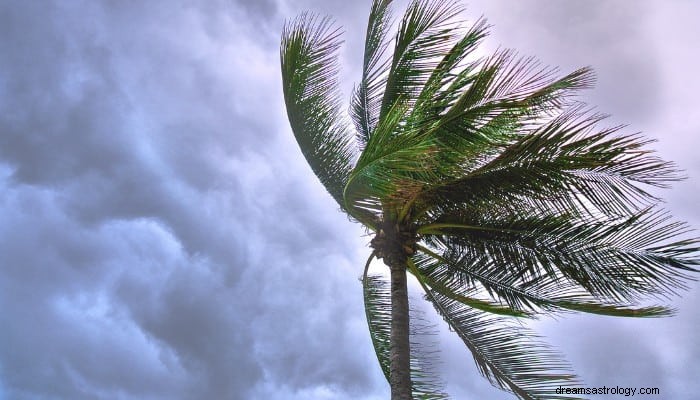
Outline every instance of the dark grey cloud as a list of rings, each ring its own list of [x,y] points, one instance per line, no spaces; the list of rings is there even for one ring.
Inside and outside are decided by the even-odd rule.
[[[356,298],[336,295],[350,282],[356,288],[354,273],[342,281],[339,269],[346,272],[356,250],[342,250],[349,236],[328,227],[349,222],[308,194],[326,195],[300,173],[284,169],[302,162],[296,154],[290,157],[279,137],[282,125],[276,52],[265,46],[278,38],[275,2],[209,3],[204,9],[193,3],[81,3],[41,6],[30,4],[3,5],[0,122],[2,265],[0,306],[3,310],[0,357],[0,393],[11,398],[29,399],[58,398],[254,398],[259,394],[288,398],[283,393],[324,389],[361,398],[376,380],[364,368],[370,356],[366,335],[358,327],[362,313]],[[336,352],[338,341],[365,346],[367,351]],[[325,262],[327,271],[320,271],[313,261]]]
[[[128,242],[130,238],[155,247],[154,258],[168,254],[168,248],[160,248],[163,232],[154,224],[123,224],[103,227],[97,231],[84,229],[61,213],[55,206],[53,196],[45,190],[31,188],[11,189],[3,187],[2,228],[3,278],[0,282],[3,326],[0,356],[3,368],[2,383],[11,398],[85,398],[98,395],[113,397],[120,392],[149,394],[153,392],[172,393],[166,378],[171,374],[161,364],[138,328],[122,316],[121,307],[113,302],[109,292],[122,268],[143,265],[137,257],[124,257],[134,254]]]
[[[306,9],[333,15],[345,30],[343,88],[347,95],[357,79],[368,5],[344,1],[217,1],[204,3],[186,2],[7,2],[0,4],[0,279],[0,398],[16,399],[153,399],[248,398],[281,399],[385,399],[389,390],[374,357],[366,328],[358,279],[367,251],[363,231],[342,216],[301,158],[286,121],[279,80],[277,43],[283,21]],[[667,9],[657,3],[549,2],[472,2],[468,17],[485,13],[495,25],[488,47],[502,44],[566,69],[591,64],[598,69],[599,86],[586,97],[619,120],[659,138],[663,156],[677,160],[694,177],[700,169],[688,145],[700,127],[695,115],[697,82],[690,79],[699,62],[686,51],[697,28],[689,17],[698,6],[681,2]],[[599,384],[658,382],[664,393],[678,399],[694,398],[694,360],[700,357],[700,346],[692,333],[699,323],[690,306],[697,301],[697,289],[681,301],[679,316],[671,320],[634,322],[582,317],[543,323],[543,329],[570,357],[588,383]],[[471,357],[456,338],[442,327],[443,376],[455,398],[496,398],[500,395],[476,374]],[[667,193],[670,209],[698,226],[696,177]]]

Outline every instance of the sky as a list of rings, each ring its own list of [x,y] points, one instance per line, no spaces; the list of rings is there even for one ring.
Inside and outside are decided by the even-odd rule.
[[[344,30],[342,85],[346,98],[360,74],[362,46],[370,1],[272,0],[252,1],[3,1],[0,6],[0,400],[56,399],[386,399],[389,390],[374,355],[366,325],[359,277],[369,252],[366,232],[342,215],[302,158],[286,119],[281,90],[278,45],[284,20],[307,10],[333,15]],[[662,193],[675,217],[700,228],[700,166],[695,147],[700,131],[698,53],[700,3],[693,1],[479,1],[469,1],[464,17],[473,20],[483,14],[493,26],[483,52],[506,46],[566,71],[590,64],[597,72],[597,87],[584,93],[581,99],[612,115],[609,124],[627,123],[629,132],[641,131],[659,141],[652,147],[685,170],[688,178]],[[543,319],[532,325],[568,358],[587,386],[659,387],[661,395],[644,398],[688,400],[698,398],[700,369],[700,316],[692,306],[700,301],[700,284],[694,283],[682,298],[671,299],[679,314],[668,319],[635,320],[582,316]],[[426,316],[440,329],[441,375],[454,399],[508,398],[479,377],[470,355],[428,307]],[[416,295],[416,307],[425,307]]]

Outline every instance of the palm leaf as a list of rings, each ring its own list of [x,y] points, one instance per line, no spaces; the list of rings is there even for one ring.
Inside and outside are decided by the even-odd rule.
[[[485,139],[480,145],[482,161],[472,162],[471,170],[465,170],[462,177],[449,181],[439,182],[423,193],[417,201],[428,205],[433,204],[473,204],[483,201],[514,204],[520,203],[547,202],[549,207],[559,212],[585,212],[589,214],[625,215],[657,202],[656,198],[645,189],[644,185],[664,187],[667,183],[680,179],[673,164],[659,160],[643,147],[649,143],[635,135],[611,136],[618,128],[595,130],[595,126],[604,116],[590,113],[581,107],[574,107],[550,122],[531,132],[505,134],[501,140],[492,141]]]
[[[357,140],[362,148],[367,143],[377,124],[382,99],[383,87],[386,81],[390,60],[383,56],[388,45],[387,34],[391,19],[390,6],[391,0],[374,0],[371,8],[366,35],[363,65],[362,80],[353,95],[350,111],[357,131]]]
[[[376,128],[350,175],[344,193],[347,208],[352,215],[354,210],[368,210],[377,216],[401,202],[404,197],[436,179],[435,168],[436,159],[429,156],[436,150],[434,143],[419,130],[404,123],[409,111],[409,105],[397,102]]]
[[[315,174],[340,206],[344,208],[343,193],[356,151],[352,144],[352,136],[339,111],[337,72],[338,68],[337,53],[340,43],[338,30],[333,28],[331,21],[327,18],[321,18],[308,14],[304,14],[284,26],[280,51],[283,88],[287,112],[291,127],[302,152]]]
[[[388,283],[384,277],[378,275],[374,276],[368,274],[368,266],[374,255],[373,253],[368,260],[362,280],[366,315],[371,338],[380,366],[388,382],[390,381],[390,344],[391,322],[391,296]],[[411,370],[412,392],[415,399],[434,400],[445,399],[449,398],[443,391],[441,383],[434,370],[437,355],[430,344],[419,338],[435,334],[428,324],[422,323],[419,315],[412,307],[410,316],[411,346]]]
[[[644,307],[634,304],[608,301],[604,303],[573,282],[563,277],[552,279],[548,277],[530,280],[524,279],[505,268],[499,268],[491,259],[483,258],[474,260],[466,259],[449,259],[421,246],[422,255],[416,256],[416,265],[423,275],[430,277],[452,292],[468,290],[475,293],[486,292],[491,297],[507,305],[512,309],[531,313],[541,311],[547,312],[574,311],[621,317],[660,317],[672,315],[673,310],[662,306],[648,306]],[[487,311],[478,307],[471,307]]]
[[[417,267],[413,260],[408,260],[408,271],[412,273],[418,280],[421,284],[450,299],[461,303],[472,308],[499,315],[518,317],[526,317],[531,315],[524,311],[499,304],[495,304],[486,300],[480,299],[476,297],[473,288],[466,288],[462,285],[458,286],[453,285],[447,280],[432,273],[426,273],[426,270]],[[434,272],[434,268],[430,268],[430,272]]]
[[[536,336],[524,327],[510,323],[505,319],[471,308],[438,293],[423,285],[428,301],[432,303],[436,310],[472,353],[479,372],[495,386],[504,390],[511,392],[521,399],[533,400],[556,399],[573,399],[578,397],[555,393],[557,388],[565,388],[578,385],[575,375],[569,372],[569,367],[557,353],[553,351]]]
[[[407,101],[412,104],[420,91],[438,64],[441,57],[448,53],[455,40],[458,26],[452,20],[462,11],[462,7],[455,1],[445,0],[438,0],[429,2],[414,0],[408,7],[400,24],[395,41],[395,46],[380,112],[380,119],[399,101]]]
[[[569,104],[568,99],[579,90],[590,87],[593,81],[591,69],[583,68],[557,79],[558,69],[544,67],[533,58],[518,58],[512,50],[502,50],[485,60],[480,67],[469,80],[470,84],[462,91],[459,97],[441,119],[439,126],[449,126],[462,121],[467,121],[475,126],[484,121],[503,112],[516,110],[520,111],[522,117],[539,117],[544,113],[560,110]]]
[[[532,286],[543,280],[554,287],[558,284],[563,288],[579,286],[573,294],[584,292],[603,302],[635,304],[646,298],[659,298],[685,288],[685,281],[691,279],[690,273],[697,271],[698,260],[692,256],[698,251],[698,239],[675,239],[690,232],[685,224],[670,221],[667,213],[652,209],[645,209],[630,217],[616,220],[579,220],[565,216],[558,217],[511,215],[473,215],[462,220],[462,224],[428,225],[419,229],[427,242],[444,249],[441,257],[453,264],[473,265],[468,270],[486,277],[494,269],[510,276],[513,281]],[[481,262],[486,257],[489,263]]]
[[[451,49],[444,54],[441,61],[434,68],[417,98],[414,112],[423,113],[423,118],[436,118],[452,105],[462,88],[473,81],[471,74],[476,65],[462,65],[465,60],[488,34],[488,26],[484,19],[478,19],[460,40],[456,41]]]

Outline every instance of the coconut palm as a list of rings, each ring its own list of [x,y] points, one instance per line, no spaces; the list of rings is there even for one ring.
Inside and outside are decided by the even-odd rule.
[[[636,134],[623,134],[620,127],[599,128],[604,117],[574,99],[575,93],[593,84],[592,72],[586,67],[563,76],[533,59],[519,57],[511,50],[500,50],[485,58],[473,54],[489,29],[482,19],[469,26],[456,20],[463,9],[454,0],[413,1],[399,21],[396,34],[391,36],[390,0],[374,0],[367,28],[361,81],[353,92],[348,120],[342,112],[337,79],[340,33],[329,19],[304,13],[285,26],[281,46],[282,82],[289,121],[297,141],[310,166],[342,211],[373,234],[362,280],[369,332],[382,370],[390,384],[393,399],[446,399],[415,334],[422,329],[412,328],[407,291],[407,273],[412,274],[430,304],[471,352],[480,373],[496,386],[524,399],[563,399],[577,396],[557,393],[556,388],[578,384],[562,358],[519,322],[523,319],[563,312],[580,312],[629,317],[669,316],[673,310],[659,303],[683,288],[698,264],[696,239],[686,239],[687,225],[672,221],[650,189],[681,179],[675,167],[647,150],[648,141]],[[369,262],[376,258],[388,266],[388,274],[369,275]]]

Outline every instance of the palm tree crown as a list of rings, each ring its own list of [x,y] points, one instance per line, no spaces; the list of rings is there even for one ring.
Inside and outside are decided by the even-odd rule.
[[[520,58],[511,50],[499,50],[489,57],[477,58],[472,54],[489,30],[483,19],[468,27],[455,20],[463,10],[454,0],[413,1],[399,21],[395,37],[388,34],[392,23],[389,0],[373,0],[365,42],[362,77],[353,94],[350,108],[351,124],[341,111],[337,80],[340,34],[329,19],[303,14],[284,27],[281,48],[283,88],[289,120],[296,139],[311,168],[344,212],[373,232],[371,260],[380,257],[391,270],[391,279],[369,275],[366,266],[362,281],[369,329],[381,367],[392,386],[392,398],[446,399],[415,343],[409,344],[407,299],[404,305],[406,271],[415,277],[427,299],[472,353],[479,370],[491,383],[524,399],[568,399],[576,396],[555,393],[555,388],[577,384],[564,361],[530,331],[512,320],[565,311],[634,317],[660,317],[673,313],[666,305],[649,304],[677,293],[697,270],[697,239],[686,239],[687,225],[672,221],[648,188],[663,187],[681,178],[674,164],[661,160],[646,148],[649,141],[638,135],[620,133],[620,127],[599,128],[604,117],[574,99],[576,92],[593,84],[592,72],[586,67],[564,76],[530,58]]]

